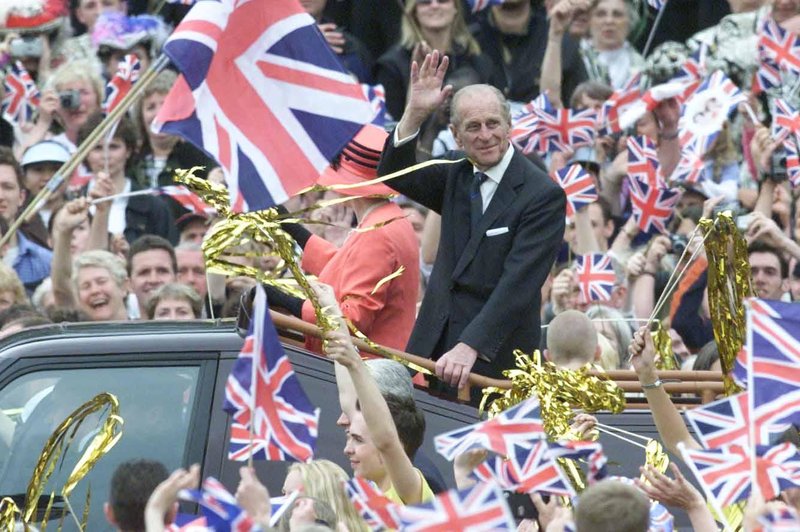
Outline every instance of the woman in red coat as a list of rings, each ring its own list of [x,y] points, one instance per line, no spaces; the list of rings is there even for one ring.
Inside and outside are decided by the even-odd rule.
[[[419,247],[413,228],[400,207],[388,199],[396,193],[382,183],[340,190],[340,194],[356,197],[349,202],[356,215],[358,227],[352,230],[340,248],[296,224],[284,224],[283,228],[294,237],[303,250],[302,267],[309,273],[317,276],[321,282],[332,286],[344,316],[371,340],[381,345],[402,350],[406,347],[415,319],[419,287]],[[319,179],[318,183],[325,186],[360,183],[377,177],[377,167],[387,132],[375,126],[367,125],[360,131]],[[283,307],[307,321],[315,323],[315,314],[310,301],[292,297],[272,287],[267,287],[270,305]],[[307,348],[321,352],[318,339],[307,339]],[[381,280],[401,269],[403,274],[378,286]]]

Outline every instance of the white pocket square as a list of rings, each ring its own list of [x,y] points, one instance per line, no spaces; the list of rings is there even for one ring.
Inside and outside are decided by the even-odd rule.
[[[506,226],[507,227],[493,228],[486,231],[486,235],[487,237],[491,237],[503,234],[509,232],[509,228]]]

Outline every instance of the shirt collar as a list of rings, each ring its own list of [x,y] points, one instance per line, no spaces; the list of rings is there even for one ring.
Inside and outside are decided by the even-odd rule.
[[[17,231],[17,241],[18,255],[21,256],[25,254],[30,250],[33,249],[33,243],[25,237],[21,231]]]
[[[488,169],[484,172],[490,180],[499,185],[499,184],[509,165],[514,154],[514,150],[513,146],[509,141],[509,145],[504,155],[498,164]],[[473,172],[476,173],[482,171],[473,165]]]

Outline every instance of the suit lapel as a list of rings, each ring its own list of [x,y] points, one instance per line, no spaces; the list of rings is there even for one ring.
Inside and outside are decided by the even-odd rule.
[[[453,273],[453,279],[461,274],[473,259],[481,242],[485,237],[485,233],[502,213],[503,214],[516,197],[518,188],[522,186],[524,182],[521,155],[515,151],[514,155],[478,225],[477,231],[469,237],[466,246],[460,256]],[[468,198],[467,196],[467,211],[469,211]]]

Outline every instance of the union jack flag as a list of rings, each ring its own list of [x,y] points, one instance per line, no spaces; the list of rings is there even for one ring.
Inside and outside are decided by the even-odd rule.
[[[505,0],[467,0],[472,13],[476,13],[485,9],[491,6],[502,5]]]
[[[764,23],[759,34],[758,47],[759,58],[763,61],[768,60],[779,67],[783,71],[789,72],[795,75],[800,75],[800,37],[796,34],[790,32],[782,28],[774,19],[769,18],[764,21]]]
[[[697,150],[690,148],[682,148],[681,153],[681,157],[672,176],[671,181],[683,184],[693,185],[700,182],[704,176],[706,166],[706,162],[703,158],[702,154],[698,154]]]
[[[738,104],[746,101],[746,97],[738,87],[721,71],[717,70],[704,80],[685,103],[679,122],[679,133],[683,142],[693,138],[702,138],[706,148],[710,143],[709,139],[713,135],[719,133],[724,123],[735,109]]]
[[[781,85],[782,81],[779,66],[772,60],[768,58],[762,58],[754,75],[751,89],[754,95],[757,95],[768,90]]]
[[[439,494],[432,502],[420,505],[400,507],[398,512],[402,530],[409,532],[450,532],[456,530],[466,532],[482,532],[487,530],[502,531],[516,531],[516,525],[502,492],[496,485],[489,483],[479,483],[462,491],[452,490]]]
[[[373,111],[361,88],[343,68],[319,31],[315,22],[298,3],[279,0],[222,0],[197,2],[165,44],[164,50],[181,73],[154,122],[154,131],[178,135],[190,141],[216,159],[225,171],[234,211],[261,210],[283,202],[290,196],[313,184],[332,159],[373,116]]]
[[[437,452],[447,459],[451,461],[458,455],[472,449],[486,449],[505,456],[509,454],[510,448],[514,443],[530,444],[532,440],[545,438],[538,400],[534,398],[530,398],[522,402],[488,420],[438,435],[433,439]]]
[[[571,496],[575,495],[574,490],[555,460],[549,456],[549,444],[544,440],[540,440],[527,444],[514,444],[507,458],[497,455],[492,456],[473,471],[473,476],[482,481],[493,481],[503,489],[526,493],[542,492],[556,495]]]
[[[567,147],[573,148],[593,143],[597,133],[596,129],[598,120],[598,113],[592,109],[573,110],[569,109],[553,109],[533,108],[538,117],[537,133],[549,141],[549,151],[565,151]]]
[[[702,445],[706,448],[720,448],[733,445],[742,446],[749,446],[749,396],[747,391],[686,411],[686,415]],[[778,434],[785,431],[790,425],[763,426],[760,424],[757,431],[758,443],[768,443],[772,434]]]
[[[13,125],[20,125],[31,121],[33,113],[40,103],[40,93],[34,81],[21,62],[18,61],[12,64],[3,81],[5,95],[0,103],[0,108],[3,118]]]
[[[783,142],[782,147],[786,156],[786,163],[788,178],[793,187],[797,187],[800,186],[800,156],[796,139],[794,140],[788,139]]]
[[[580,290],[580,302],[587,303],[594,301],[602,302],[610,300],[616,280],[616,275],[610,257],[601,253],[588,253],[590,254],[578,255],[575,259],[576,281]]]
[[[139,58],[134,54],[126,54],[121,62],[119,62],[117,72],[106,85],[105,90],[105,97],[102,106],[103,113],[107,114],[114,110],[128,93],[135,82],[139,79],[141,68]]]
[[[648,111],[653,111],[662,102],[671,98],[680,98],[686,90],[686,84],[682,82],[670,82],[654,86],[649,89],[636,101],[622,112],[619,117],[619,128],[624,131],[634,126],[639,119]]]
[[[757,520],[764,528],[764,532],[795,532],[800,529],[800,515],[794,508],[787,506],[769,509],[765,514],[758,516]]]
[[[714,500],[721,509],[747,497],[751,489],[751,452],[749,448],[735,446],[724,449],[694,450],[679,445],[685,462],[693,472],[698,482],[703,488],[709,498]],[[790,442],[772,447],[756,446],[756,481],[761,492],[765,499],[772,499],[787,488],[800,487],[800,454]]]
[[[216,214],[216,210],[205,202],[198,196],[186,187],[181,185],[160,186],[158,190],[162,193],[167,195],[179,203],[183,208],[192,213],[207,215],[212,215]]]
[[[388,499],[368,480],[361,477],[354,477],[344,483],[348,497],[357,512],[372,530],[399,529],[398,510],[399,506]]]
[[[642,74],[638,72],[628,79],[622,87],[614,91],[610,97],[603,104],[600,112],[599,123],[604,126],[603,134],[620,133],[623,129],[620,124],[620,116],[633,105],[642,97],[641,80]]]
[[[567,198],[567,217],[571,218],[575,212],[597,200],[598,196],[593,177],[578,164],[575,164],[561,169],[552,174],[553,179],[563,188]]]
[[[262,286],[258,284],[253,310],[254,314],[245,343],[227,381],[224,409],[232,418],[229,460],[247,460],[250,455],[257,459],[307,461],[312,458],[318,431],[319,409],[313,407],[304,392],[281,345],[269,315],[265,293]]]
[[[636,176],[629,176],[630,194],[632,209],[632,213],[640,228],[643,232],[651,234],[655,232],[667,233],[666,226],[673,213],[674,207],[680,197],[680,191],[646,182]]]
[[[756,422],[761,425],[792,424],[800,424],[800,340],[800,305],[775,301],[752,299],[748,301],[747,353],[749,357],[748,380],[748,389],[750,393]]]
[[[772,136],[774,141],[782,142],[788,139],[800,139],[800,113],[787,102],[777,97],[773,102]]]
[[[575,460],[584,460],[588,465],[588,469],[587,480],[590,485],[607,477],[607,459],[599,442],[575,441],[560,441],[562,442],[549,443],[549,449],[547,455],[550,459],[561,458],[565,458]]]
[[[208,477],[203,482],[201,490],[183,490],[178,494],[182,499],[197,503],[209,529],[219,532],[237,532],[260,531],[261,529],[238,505],[234,496],[228,492],[220,482],[212,477]],[[197,520],[192,522],[200,526],[202,522]]]
[[[702,81],[707,74],[705,66],[705,58],[708,46],[703,43],[698,50],[688,56],[681,66],[676,74],[670,79],[670,83],[678,83],[683,84],[685,88],[677,97],[682,102],[687,100],[697,89],[701,85]]]
[[[288,510],[300,494],[300,491],[292,491],[290,494],[282,496],[270,498],[271,513],[270,516],[270,526],[277,526],[278,523],[283,514]]]
[[[362,89],[372,108],[374,116],[371,123],[381,127],[384,127],[387,121],[387,114],[385,92],[383,85],[379,84],[375,85],[361,84]]]
[[[655,145],[652,140],[645,136],[632,136],[627,139],[628,162],[627,165],[627,172],[629,177],[637,179],[653,185],[663,185],[663,180],[659,173],[659,164]]]
[[[536,110],[540,109],[548,113],[554,113],[555,111],[545,91],[535,98],[512,116],[512,126],[509,138],[526,154],[535,151],[540,154],[545,154],[549,151],[555,151],[550,149],[551,142],[540,126],[540,117]]]

